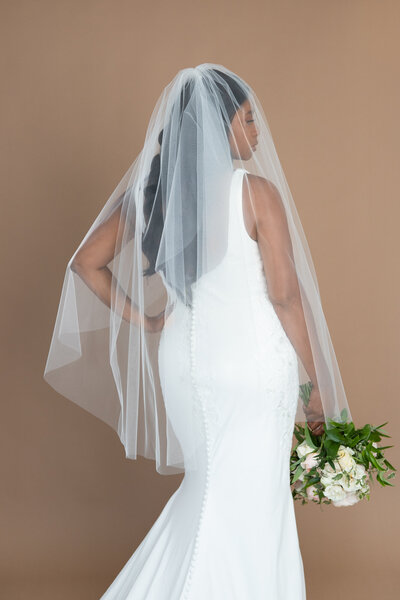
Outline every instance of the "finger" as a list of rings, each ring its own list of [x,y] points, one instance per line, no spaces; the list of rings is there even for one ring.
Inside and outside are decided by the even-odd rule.
[[[323,433],[324,429],[324,424],[318,421],[312,424],[312,432],[316,435],[320,435]]]
[[[314,421],[308,421],[307,423],[310,430],[314,431],[320,428],[321,426],[321,421],[319,420],[312,420]]]

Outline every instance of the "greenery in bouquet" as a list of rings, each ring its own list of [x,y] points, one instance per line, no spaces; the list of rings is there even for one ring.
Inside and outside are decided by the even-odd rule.
[[[370,499],[370,486],[374,473],[378,482],[383,486],[392,486],[389,480],[395,476],[395,468],[384,455],[384,451],[394,446],[380,446],[381,439],[391,437],[382,428],[387,422],[377,426],[367,424],[358,430],[352,422],[347,422],[347,410],[341,412],[340,421],[328,419],[323,435],[314,435],[307,425],[295,424],[294,434],[297,441],[292,451],[290,461],[290,478],[293,498],[305,504],[309,501],[337,506],[349,506],[364,498]],[[306,406],[313,385],[309,382],[300,386],[300,395]]]

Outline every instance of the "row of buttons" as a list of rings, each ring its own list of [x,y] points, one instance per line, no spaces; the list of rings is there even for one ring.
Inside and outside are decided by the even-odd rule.
[[[193,572],[196,559],[198,555],[199,542],[201,529],[208,493],[210,474],[210,445],[209,426],[207,416],[207,412],[199,389],[196,383],[196,367],[195,354],[196,348],[195,339],[196,329],[195,325],[196,311],[196,291],[193,292],[193,301],[191,313],[190,347],[191,369],[191,374],[193,390],[195,395],[195,400],[200,406],[202,413],[205,438],[206,454],[206,476],[204,492],[197,530],[195,538],[193,551],[185,583],[183,597],[186,600],[189,598],[190,585],[192,581]]]

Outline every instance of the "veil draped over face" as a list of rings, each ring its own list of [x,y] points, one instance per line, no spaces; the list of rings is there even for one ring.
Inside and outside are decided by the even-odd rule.
[[[298,341],[310,345],[313,365],[304,365],[298,357],[300,385],[310,381],[313,369],[320,393],[324,418],[342,419],[344,408],[350,418],[345,392],[322,307],[315,270],[301,223],[280,163],[262,106],[251,86],[222,65],[206,63],[180,70],[162,92],[151,115],[143,148],[112,193],[68,263],[44,374],[45,380],[57,391],[110,425],[118,434],[128,458],[135,459],[138,454],[155,461],[158,473],[169,474],[185,471],[182,449],[168,416],[159,379],[158,354],[160,338],[168,327],[175,307],[182,303],[191,310],[197,282],[220,264],[227,251],[230,185],[234,169],[244,169],[260,245],[268,256],[269,240],[264,238],[260,220],[260,200],[252,196],[255,182],[262,186],[269,183],[285,214],[290,243],[286,249],[286,262],[296,275],[308,339]],[[307,419],[300,394],[295,421],[303,422]],[[240,112],[245,105],[253,112],[247,117]],[[231,328],[239,327],[241,317],[239,313]],[[251,292],[250,288],[248,306],[251,311]],[[256,131],[257,147],[253,146]]]

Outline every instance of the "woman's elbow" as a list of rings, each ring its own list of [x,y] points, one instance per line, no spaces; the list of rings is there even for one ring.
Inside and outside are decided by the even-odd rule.
[[[295,295],[285,295],[287,296],[283,296],[277,297],[279,298],[269,296],[271,304],[274,306],[281,307],[286,309],[290,307],[296,302],[297,298]]]
[[[290,288],[286,290],[275,293],[271,290],[269,292],[269,299],[273,305],[285,308],[289,308],[295,304],[300,300],[300,295],[298,287],[294,287],[290,286]]]
[[[73,258],[71,260],[69,265],[72,271],[78,273],[78,274],[83,272],[89,269],[90,267],[89,262],[86,257],[84,253],[77,252]]]

